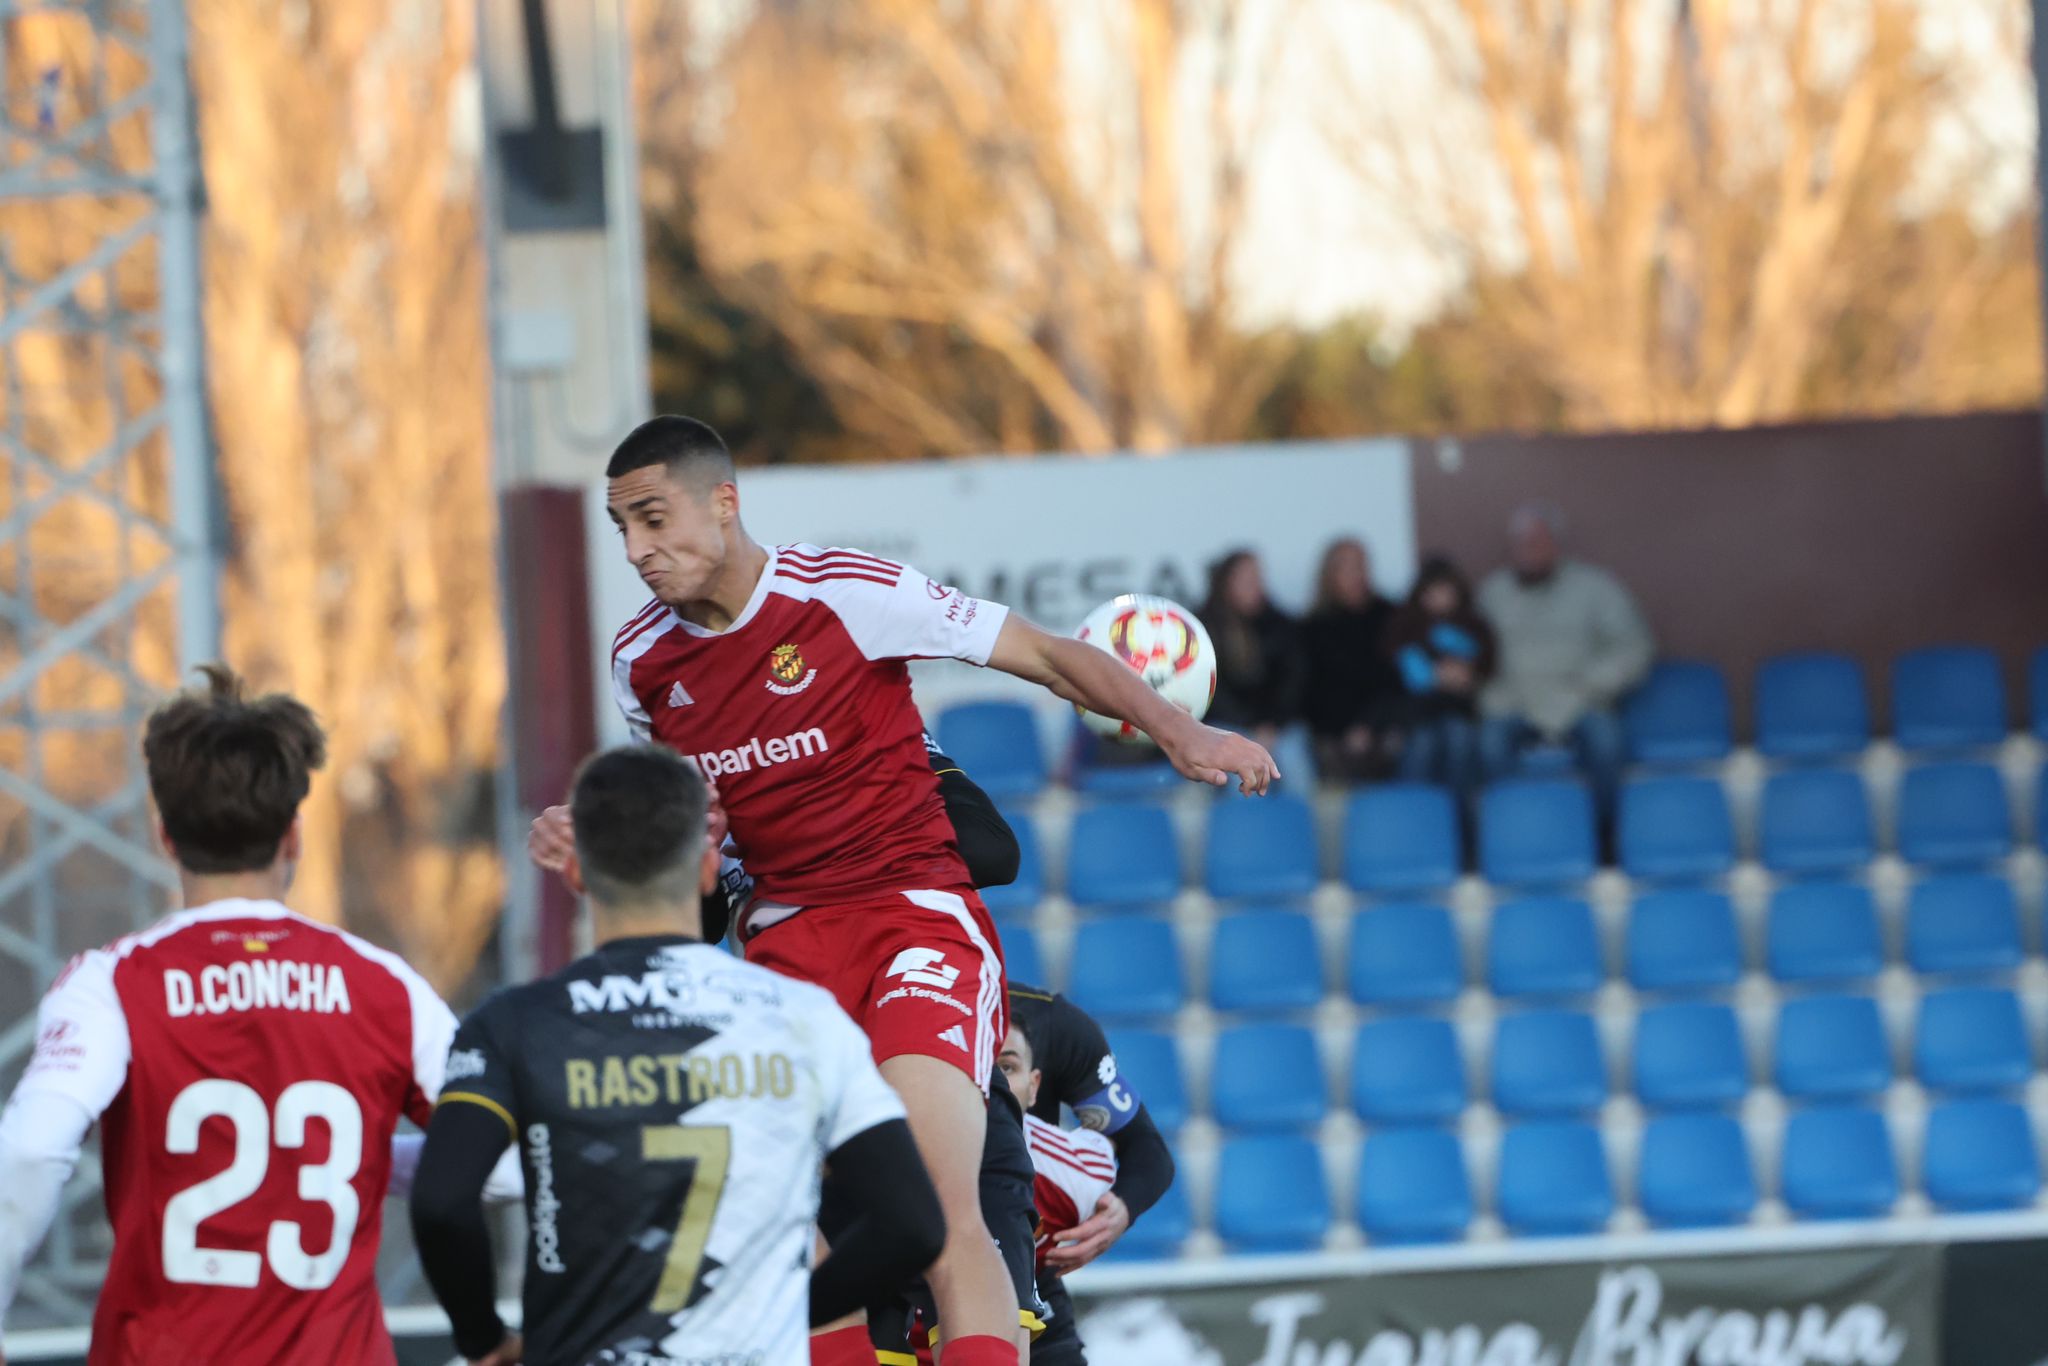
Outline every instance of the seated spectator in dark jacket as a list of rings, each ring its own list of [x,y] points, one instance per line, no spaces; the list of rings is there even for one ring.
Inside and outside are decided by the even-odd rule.
[[[1216,695],[1207,718],[1210,723],[1252,736],[1271,751],[1284,776],[1305,784],[1314,778],[1305,738],[1299,725],[1302,671],[1301,644],[1296,622],[1268,599],[1260,560],[1254,551],[1240,548],[1217,562],[1210,570],[1208,596],[1199,613],[1216,649],[1218,670]]]
[[[1398,746],[1397,710],[1403,689],[1390,661],[1386,637],[1396,606],[1373,588],[1368,550],[1357,538],[1342,538],[1331,543],[1322,559],[1313,607],[1301,633],[1304,663],[1303,714],[1309,728],[1319,774],[1324,780],[1352,782],[1384,775]]]
[[[1468,798],[1481,782],[1477,713],[1479,693],[1495,669],[1496,644],[1493,629],[1475,607],[1471,585],[1450,560],[1435,556],[1423,564],[1408,599],[1389,629],[1388,651],[1406,689],[1409,732],[1402,770],[1403,778],[1449,786]]]

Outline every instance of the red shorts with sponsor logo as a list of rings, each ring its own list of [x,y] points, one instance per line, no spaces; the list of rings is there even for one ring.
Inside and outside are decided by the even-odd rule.
[[[1007,994],[998,936],[978,895],[966,889],[898,892],[845,903],[811,906],[756,933],[745,945],[746,960],[827,989],[867,1034],[877,1063],[905,1053],[929,1056],[958,1065],[978,1087],[986,1089],[1007,1025]]]

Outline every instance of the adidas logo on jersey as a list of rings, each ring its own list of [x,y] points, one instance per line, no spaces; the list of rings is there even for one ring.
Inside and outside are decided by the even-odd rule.
[[[949,1043],[959,1048],[964,1052],[969,1050],[962,1027],[958,1025],[954,1025],[941,1032],[937,1036],[941,1042]]]
[[[694,700],[679,681],[673,683],[666,699],[666,705],[672,709],[685,707],[693,705]]]

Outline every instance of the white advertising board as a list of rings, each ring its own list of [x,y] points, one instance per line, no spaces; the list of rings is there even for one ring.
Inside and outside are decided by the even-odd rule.
[[[1407,445],[1396,439],[1205,448],[1164,456],[981,458],[937,463],[792,467],[741,472],[742,519],[758,541],[854,547],[909,563],[928,576],[1011,606],[1051,629],[1072,630],[1093,605],[1125,591],[1154,591],[1199,608],[1209,563],[1238,546],[1260,552],[1273,598],[1291,611],[1306,608],[1322,551],[1336,536],[1358,536],[1369,546],[1382,591],[1402,592],[1416,569],[1415,525]],[[597,485],[588,498],[595,650],[602,674],[612,633],[646,601],[646,591],[620,553]],[[959,696],[1017,695],[1014,681],[949,662],[918,665],[918,690],[927,712]],[[600,688],[599,736],[608,744],[625,738],[605,685]]]

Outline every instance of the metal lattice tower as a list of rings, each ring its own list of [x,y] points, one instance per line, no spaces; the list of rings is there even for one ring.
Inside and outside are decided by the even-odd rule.
[[[198,248],[199,178],[182,3],[166,0],[0,0],[0,1084],[18,1077],[35,1042],[34,1003],[73,953],[131,931],[162,913],[176,878],[154,848],[136,737],[141,716],[185,668],[218,650],[217,568],[211,455],[205,418]],[[25,1282],[9,1327],[84,1322],[104,1270],[105,1234],[95,1168],[67,1188],[66,1210]]]

